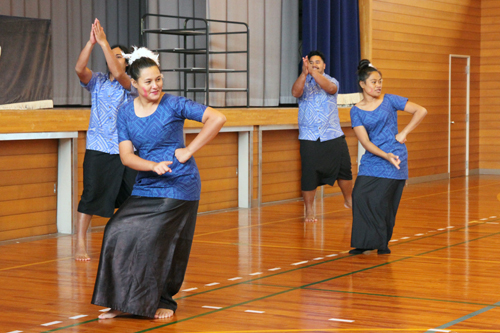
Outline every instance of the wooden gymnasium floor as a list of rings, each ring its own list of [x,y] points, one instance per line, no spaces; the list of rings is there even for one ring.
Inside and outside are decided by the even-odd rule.
[[[103,229],[90,233],[90,247],[93,260],[89,263],[76,263],[72,257],[72,236],[64,236],[0,243],[0,332],[13,332],[281,332],[500,332],[500,176],[473,176],[407,186],[405,190],[398,215],[390,255],[349,255],[351,215],[349,210],[343,208],[341,196],[330,197],[316,204],[320,219],[315,225],[302,223],[303,206],[301,201],[265,206],[260,208],[199,215],[193,249],[184,285],[177,297],[179,309],[173,320],[161,320],[127,317],[109,320],[96,320],[100,308],[90,304]]]

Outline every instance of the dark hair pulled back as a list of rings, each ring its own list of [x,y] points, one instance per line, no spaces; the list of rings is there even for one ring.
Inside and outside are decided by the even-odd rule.
[[[369,60],[365,59],[364,59],[359,62],[357,69],[358,84],[359,86],[359,82],[363,81],[363,82],[369,77],[372,72],[378,72],[382,77],[382,73],[379,70],[372,66]]]
[[[140,76],[140,73],[142,69],[151,67],[155,66],[159,68],[156,62],[150,58],[146,57],[142,57],[134,61],[129,67],[128,72],[131,77],[135,80],[137,81]]]

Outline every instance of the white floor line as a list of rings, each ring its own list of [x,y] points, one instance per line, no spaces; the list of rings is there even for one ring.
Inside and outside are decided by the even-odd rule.
[[[418,233],[420,234],[416,234],[413,236],[421,236],[425,235],[422,233]]]
[[[337,254],[331,254],[329,255],[324,256],[326,257],[334,257],[339,255]],[[346,252],[348,252],[347,250]]]
[[[111,308],[107,308],[99,310],[101,312],[106,312],[111,310]]]
[[[442,231],[447,229],[445,228],[440,228],[436,230]]]
[[[7,332],[10,333],[21,333],[24,331],[17,330],[15,331]]]
[[[261,314],[266,312],[264,311],[249,310],[245,310],[245,312],[250,313],[256,313]]]
[[[49,326],[62,323],[62,321],[52,321],[54,322],[44,323],[46,324],[41,324],[41,326]]]
[[[309,261],[305,260],[307,261],[303,261],[290,264],[296,266],[298,265],[301,265],[306,263]]]
[[[256,272],[254,273],[253,273],[248,274],[252,276],[264,274],[261,272]]]
[[[500,224],[497,222],[485,222],[488,224]]]
[[[491,216],[488,218],[492,219],[497,218],[497,216]]]
[[[322,260],[325,258],[321,257],[318,257],[313,259],[311,260]]]
[[[213,309],[220,309],[223,307],[209,306],[202,306],[202,308]]]
[[[483,219],[479,219],[482,221],[488,220],[488,218],[481,218]]]
[[[337,318],[332,318],[327,320],[331,321],[346,322],[351,323],[355,321],[353,320],[339,319]]]
[[[87,315],[76,315],[78,316],[69,317],[69,319],[78,319],[89,316]]]
[[[270,271],[276,271],[282,269],[279,267],[275,267],[277,268],[267,269]]]
[[[242,277],[236,277],[228,279],[229,281],[233,281],[242,279]]]
[[[401,239],[403,240],[411,238],[409,237],[402,237]]]
[[[181,290],[185,292],[193,291],[199,289],[196,287],[192,288]]]
[[[428,331],[437,332],[452,332],[449,330],[434,329],[429,329]]]
[[[390,242],[396,242],[399,240],[397,239],[393,239],[393,240],[388,241]]]
[[[431,231],[427,231],[430,232],[436,232],[436,230],[429,230]]]
[[[221,284],[217,282],[213,282],[215,283],[211,283],[204,285],[207,286],[213,286]]]
[[[450,229],[455,227],[453,226],[449,226],[447,227],[446,228]]]

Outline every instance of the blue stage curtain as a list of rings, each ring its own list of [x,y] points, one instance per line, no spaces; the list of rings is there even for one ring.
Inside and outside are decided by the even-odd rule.
[[[325,72],[339,81],[340,87],[339,93],[344,94],[359,92],[356,76],[357,66],[360,60],[359,6],[357,0],[303,0],[302,39],[302,43],[303,57],[313,50],[320,50],[325,56],[326,67]]]

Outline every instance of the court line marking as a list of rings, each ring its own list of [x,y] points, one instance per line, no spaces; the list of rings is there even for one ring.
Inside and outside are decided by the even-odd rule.
[[[265,313],[265,311],[249,310],[245,310],[245,312],[249,313],[253,313],[260,314]]]
[[[223,307],[211,306],[202,306],[202,308],[213,309],[220,309]]]
[[[213,286],[221,284],[218,282],[212,282],[214,283],[205,284],[205,286]]]
[[[341,319],[335,318],[331,318],[327,320],[331,321],[344,322],[351,323],[356,321],[353,320]]]
[[[233,281],[242,279],[242,277],[236,277],[228,279],[229,281]]]
[[[361,272],[381,267],[386,265],[420,256],[452,247],[465,244],[471,242],[485,238],[495,236],[500,234],[500,232],[497,232],[476,238],[428,251],[414,256],[409,256],[398,259],[344,274],[323,280],[315,282],[302,286],[296,287],[243,302],[235,304],[219,309],[178,320],[137,332],[135,333],[142,333],[147,332],[204,316],[253,302],[277,296],[288,292],[307,288],[313,285],[322,283]],[[340,257],[326,261],[315,263],[285,271],[269,275],[256,278],[248,281],[244,281],[197,293],[176,298],[175,300],[187,298],[231,287],[249,283],[271,277],[323,264],[354,257],[354,255]],[[58,328],[43,332],[41,333],[46,333],[53,332],[72,327],[86,324],[91,322],[98,321],[98,318],[63,327]],[[468,226],[453,230],[447,230],[446,233],[451,232],[457,232],[462,229],[469,228]],[[445,233],[437,233],[439,234],[430,235],[425,237],[419,238],[420,239],[437,236]],[[418,239],[413,239],[396,245],[404,244],[418,240]],[[479,330],[475,330],[475,332],[479,332]]]
[[[69,319],[78,319],[89,316],[87,315],[79,315],[75,316],[69,317]]]
[[[41,326],[51,326],[53,325],[62,323],[62,321],[54,321],[52,322],[41,324]]]
[[[302,261],[290,264],[293,266],[296,266],[304,264],[310,261],[306,260],[304,261]]]
[[[429,332],[433,332],[433,330],[438,329],[445,329],[474,317],[490,310],[495,309],[499,306],[500,306],[500,302],[497,302],[491,306],[487,306],[481,309],[468,314],[464,316],[451,321],[445,324],[441,325],[434,329],[429,330],[425,333]]]

